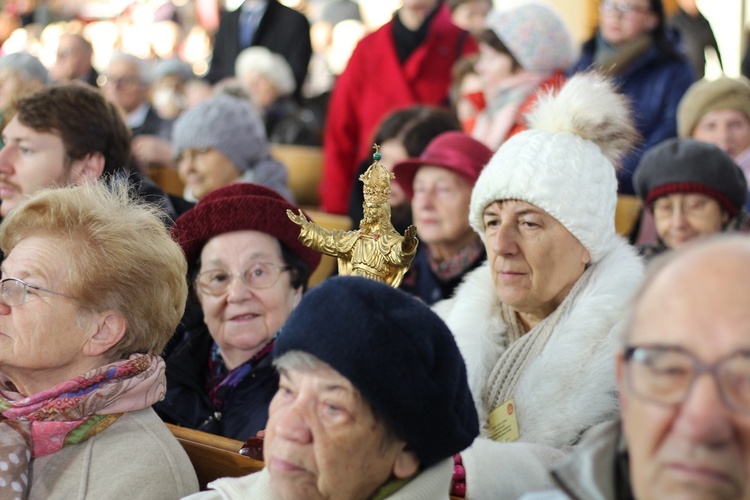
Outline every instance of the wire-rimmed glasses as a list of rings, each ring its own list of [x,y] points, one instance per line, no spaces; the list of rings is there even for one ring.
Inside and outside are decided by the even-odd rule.
[[[704,373],[710,374],[715,381],[720,396],[727,408],[738,413],[750,414],[750,351],[738,351],[721,359],[714,363],[704,363],[694,354],[686,349],[675,346],[650,345],[646,346],[631,346],[625,349],[626,373],[628,385],[633,394],[645,400],[664,406],[677,406],[686,400],[696,379]]]
[[[13,307],[23,305],[28,299],[31,296],[38,292],[44,292],[55,295],[76,299],[76,297],[66,294],[30,284],[18,278],[7,277],[0,280],[0,292],[6,305]]]
[[[264,289],[269,288],[277,282],[281,273],[290,269],[288,266],[282,266],[269,262],[259,262],[250,266],[239,276],[245,286],[255,289]],[[214,269],[201,272],[197,277],[196,282],[199,289],[206,294],[214,296],[219,296],[227,293],[231,284],[237,275],[223,269]]]

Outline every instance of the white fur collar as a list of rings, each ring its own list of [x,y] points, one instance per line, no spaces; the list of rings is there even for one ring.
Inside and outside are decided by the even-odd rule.
[[[533,361],[523,376],[514,395],[522,441],[545,444],[559,448],[573,444],[584,430],[600,422],[614,417],[618,411],[614,370],[614,356],[619,342],[618,331],[621,327],[627,302],[643,276],[643,264],[633,248],[618,236],[608,253],[597,263],[587,287],[582,290],[580,298],[552,335],[539,357]],[[470,273],[452,298],[434,305],[434,310],[448,323],[466,362],[469,382],[477,407],[480,421],[483,425],[491,408],[483,408],[482,395],[491,370],[506,346],[506,325],[500,318],[500,303],[495,293],[487,263]]]

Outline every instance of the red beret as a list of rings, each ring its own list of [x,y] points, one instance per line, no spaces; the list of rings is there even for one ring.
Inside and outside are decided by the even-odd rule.
[[[311,273],[316,269],[322,257],[319,253],[303,245],[298,239],[300,228],[287,217],[286,210],[289,209],[297,213],[299,209],[273,190],[256,184],[238,182],[214,190],[204,197],[192,208],[179,217],[171,227],[170,232],[174,240],[182,247],[187,259],[189,272],[193,270],[203,247],[211,238],[224,233],[243,230],[254,230],[274,236],[307,264]]]

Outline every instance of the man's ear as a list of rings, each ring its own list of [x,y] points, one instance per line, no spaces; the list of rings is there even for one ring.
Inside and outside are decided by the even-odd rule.
[[[92,356],[100,356],[104,354],[117,344],[123,337],[127,329],[127,321],[122,315],[113,311],[106,311],[95,315],[92,327],[96,329],[95,333],[89,338],[84,347],[83,351],[85,355]]]
[[[415,452],[405,446],[398,454],[393,466],[393,475],[397,478],[401,479],[411,477],[418,471],[420,463],[418,458]]]
[[[79,185],[89,182],[96,181],[102,176],[105,163],[105,158],[101,152],[94,152],[86,155],[83,159],[75,161],[73,167],[73,180],[74,184]]]

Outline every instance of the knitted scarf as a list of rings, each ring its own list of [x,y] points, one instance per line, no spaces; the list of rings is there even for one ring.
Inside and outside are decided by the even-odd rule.
[[[150,355],[134,354],[127,360],[122,360],[106,365],[35,394],[25,397],[17,392],[10,381],[0,373],[0,497],[5,499],[7,494],[22,498],[26,497],[29,479],[28,470],[31,459],[53,453],[67,446],[80,443],[104,430],[126,412],[146,409],[163,398],[166,391],[165,364],[161,357]]]
[[[549,315],[528,332],[524,332],[516,311],[506,304],[502,304],[501,313],[503,321],[507,324],[508,347],[501,355],[491,372],[483,396],[483,400],[488,412],[493,410],[513,396],[522,376],[543,350],[548,340],[558,326],[564,319],[577,301],[579,295],[586,287],[594,268],[589,267],[577,281],[561,304]]]

